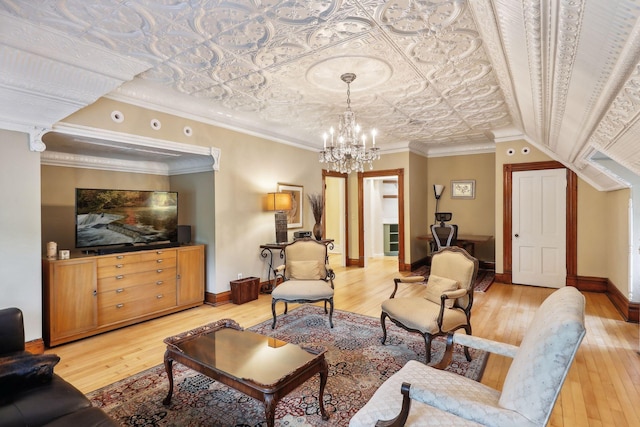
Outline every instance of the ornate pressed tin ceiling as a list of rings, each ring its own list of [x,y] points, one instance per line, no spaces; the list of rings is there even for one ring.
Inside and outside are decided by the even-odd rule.
[[[256,133],[272,139],[314,149],[322,147],[322,133],[337,122],[337,115],[345,109],[345,87],[339,76],[346,71],[358,75],[351,87],[352,106],[364,128],[378,128],[378,142],[383,151],[409,149],[429,155],[489,151],[505,136],[520,136],[576,171],[599,189],[619,188],[621,183],[591,162],[590,157],[598,150],[640,175],[640,152],[638,118],[640,111],[640,3],[629,0],[471,0],[288,0],[183,1],[173,0],[44,0],[35,2],[0,0],[0,96],[11,102],[0,108],[0,121],[48,128],[101,95]]]

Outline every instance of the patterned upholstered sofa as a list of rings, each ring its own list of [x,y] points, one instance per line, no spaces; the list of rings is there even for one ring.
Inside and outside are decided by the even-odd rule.
[[[455,343],[499,354],[513,358],[501,392],[467,378],[414,361],[410,361],[383,384],[369,401],[350,421],[350,427],[373,426],[379,420],[390,421],[376,424],[380,426],[541,426],[546,425],[565,378],[585,333],[584,318],[585,297],[573,287],[566,287],[553,292],[540,306],[520,345],[516,346],[458,333],[449,336],[447,353]]]

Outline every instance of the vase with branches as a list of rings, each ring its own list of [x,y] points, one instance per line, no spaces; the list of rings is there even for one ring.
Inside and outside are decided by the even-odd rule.
[[[321,194],[311,194],[311,193],[307,195],[315,222],[313,229],[313,234],[317,241],[322,239],[322,228],[321,223],[323,211],[323,198]]]

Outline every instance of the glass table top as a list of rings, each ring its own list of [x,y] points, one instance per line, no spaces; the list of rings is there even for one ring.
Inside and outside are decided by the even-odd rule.
[[[242,331],[231,328],[223,328],[174,344],[182,353],[194,360],[206,366],[240,379],[248,379],[259,384],[268,385],[274,384],[279,380],[318,357],[318,355],[310,352],[294,344],[248,331]]]

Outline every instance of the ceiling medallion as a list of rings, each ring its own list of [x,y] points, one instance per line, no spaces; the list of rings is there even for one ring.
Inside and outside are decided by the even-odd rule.
[[[351,110],[350,103],[350,84],[355,80],[356,76],[354,73],[346,73],[341,75],[341,80],[347,84],[347,109],[339,117],[338,131],[336,135],[333,127],[330,128],[329,135],[323,133],[323,149],[320,153],[320,163],[326,163],[334,171],[342,173],[349,173],[353,171],[364,172],[364,163],[369,164],[369,169],[373,169],[372,161],[380,158],[379,148],[375,146],[375,138],[377,131],[373,128],[371,132],[372,140],[372,145],[368,150],[366,147],[366,136],[357,123],[355,113]]]

